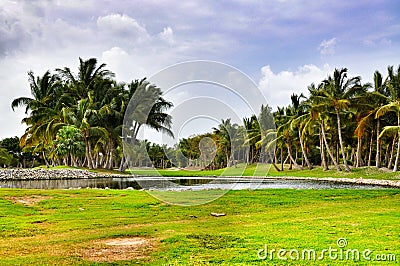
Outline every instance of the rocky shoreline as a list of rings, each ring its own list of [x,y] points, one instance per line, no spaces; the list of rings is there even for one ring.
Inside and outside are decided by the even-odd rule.
[[[0,171],[0,181],[15,180],[43,180],[66,179],[81,179],[94,178],[98,177],[98,174],[90,172],[86,170],[76,169],[4,169]]]

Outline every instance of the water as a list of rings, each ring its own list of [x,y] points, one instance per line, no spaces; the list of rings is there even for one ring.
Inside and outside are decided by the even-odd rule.
[[[29,180],[7,181],[0,181],[0,188],[45,189],[65,189],[74,188],[125,189],[130,188],[138,190],[140,189],[151,190],[172,190],[176,191],[185,190],[206,190],[211,189],[232,190],[255,189],[384,189],[385,187],[373,185],[368,185],[344,183],[340,183],[312,180],[287,180],[275,178],[258,179],[242,178],[226,178],[188,177],[176,178],[145,177],[141,178],[106,178],[84,179],[48,180]]]

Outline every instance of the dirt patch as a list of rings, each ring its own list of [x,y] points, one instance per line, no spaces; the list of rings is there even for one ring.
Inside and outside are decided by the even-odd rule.
[[[14,197],[16,196],[5,197],[5,199],[10,201],[14,203],[15,204],[21,204],[29,206],[33,206],[40,202],[41,201],[48,199],[49,199],[53,198],[49,196],[44,196],[34,195],[32,196],[26,196]]]
[[[88,260],[94,262],[109,262],[125,260],[144,259],[148,257],[148,253],[156,246],[157,242],[155,239],[149,239],[141,237],[131,237],[127,238],[119,238],[109,239],[93,242],[92,248],[84,250],[80,254],[84,260]]]

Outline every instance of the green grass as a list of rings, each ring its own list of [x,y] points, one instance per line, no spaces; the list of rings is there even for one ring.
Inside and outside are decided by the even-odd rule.
[[[158,244],[144,257],[131,261],[117,261],[113,263],[99,263],[95,265],[124,265],[129,264],[162,265],[282,265],[287,263],[276,258],[272,260],[259,260],[256,253],[267,244],[269,249],[315,249],[317,252],[330,247],[335,248],[337,239],[346,237],[350,249],[371,249],[374,255],[380,253],[395,254],[400,261],[400,190],[281,190],[231,191],[224,196],[205,205],[186,207],[164,204],[143,191],[89,190],[34,190],[0,189],[0,265],[94,265],[80,256],[82,250],[92,250],[95,240],[129,236],[139,236],[154,240]],[[41,196],[48,197],[32,207],[10,202],[9,197],[21,197]],[[342,265],[344,261],[326,259],[321,261],[287,261],[296,265]],[[189,197],[191,192],[169,192],[174,197]],[[359,262],[345,261],[349,265],[369,265],[376,262],[361,261]],[[210,215],[211,212],[225,212],[226,216],[217,218]]]

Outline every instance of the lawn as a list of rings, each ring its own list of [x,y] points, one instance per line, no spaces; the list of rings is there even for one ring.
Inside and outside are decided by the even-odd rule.
[[[231,191],[215,201],[203,205],[188,207],[169,205],[159,201],[142,191],[81,189],[77,190],[36,190],[0,189],[0,260],[2,265],[122,265],[131,264],[156,265],[277,265],[289,262],[296,265],[340,265],[344,263],[353,265],[377,263],[376,254],[388,258],[395,254],[398,263],[400,256],[400,190],[391,189],[379,190],[281,190]],[[361,258],[360,261],[332,259],[326,254],[323,260],[292,260],[286,252],[287,261],[278,259],[276,250],[272,258],[259,259],[257,253],[263,254],[266,245],[269,250],[313,249],[318,252],[331,247],[344,252],[348,249],[371,250],[369,257],[373,262]],[[111,245],[109,241],[117,241],[131,238],[135,245]],[[336,244],[339,238],[347,239],[347,245],[340,250]],[[182,192],[170,192],[173,196],[190,197],[190,191]],[[211,216],[210,212],[225,213],[222,217]]]

